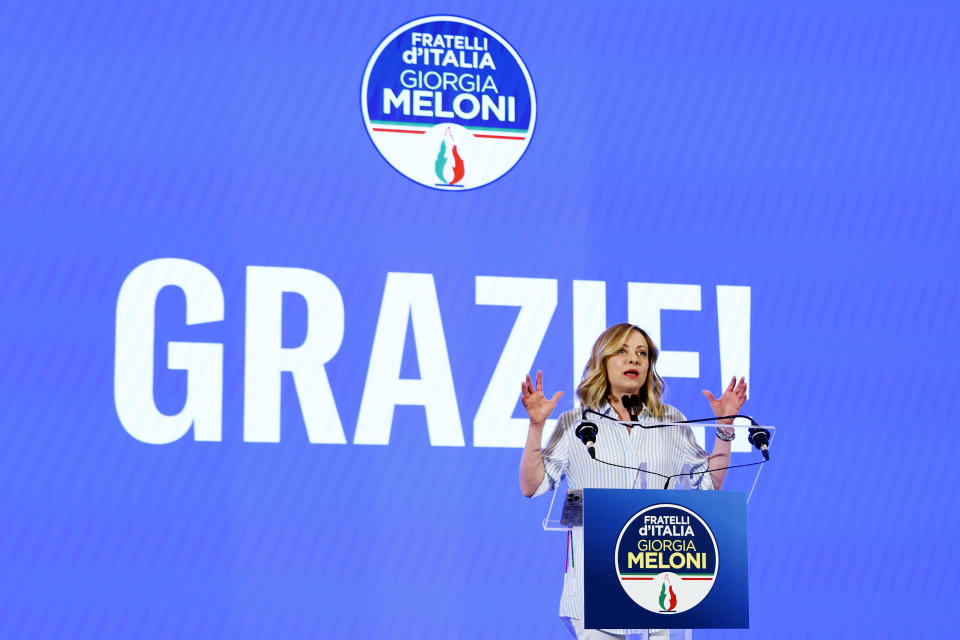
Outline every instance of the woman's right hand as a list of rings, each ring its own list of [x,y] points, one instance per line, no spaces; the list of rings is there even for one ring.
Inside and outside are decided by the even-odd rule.
[[[543,426],[564,392],[558,391],[548,400],[543,393],[542,374],[538,369],[535,387],[532,382],[529,373],[521,385],[522,389],[521,400],[530,418],[531,423]]]

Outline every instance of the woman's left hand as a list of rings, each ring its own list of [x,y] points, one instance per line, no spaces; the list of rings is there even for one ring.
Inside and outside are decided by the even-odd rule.
[[[704,390],[703,393],[709,402],[716,417],[737,414],[745,403],[747,398],[747,384],[742,376],[738,384],[735,375],[719,399],[715,398],[709,390]],[[722,421],[724,423],[732,423],[732,419]]]

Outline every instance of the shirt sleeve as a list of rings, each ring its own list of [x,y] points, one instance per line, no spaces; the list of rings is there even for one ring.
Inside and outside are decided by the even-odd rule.
[[[568,433],[577,415],[577,411],[569,411],[562,414],[546,445],[542,449],[541,454],[545,471],[544,477],[540,485],[534,493],[533,498],[553,489],[567,469],[569,458],[569,442]]]
[[[709,455],[696,441],[692,428],[688,425],[683,425],[683,437],[684,465],[688,465],[692,474],[691,481],[691,489],[704,490],[714,490],[712,479],[708,471],[709,465]],[[678,411],[678,421],[683,421],[687,418]]]

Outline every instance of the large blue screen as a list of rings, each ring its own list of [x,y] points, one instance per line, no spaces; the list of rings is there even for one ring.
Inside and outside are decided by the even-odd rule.
[[[934,637],[950,630],[957,599],[958,477],[952,446],[960,371],[958,245],[960,238],[960,7],[954,3],[896,2],[350,2],[54,2],[0,3],[0,305],[0,637],[569,638],[558,618],[566,537],[540,529],[548,501],[521,496],[517,471],[527,426],[517,387],[524,374],[542,369],[547,390],[565,392],[553,417],[570,408],[590,343],[605,326],[625,320],[646,326],[662,348],[668,401],[693,419],[712,415],[701,390],[718,392],[731,375],[747,376],[751,395],[743,410],[777,429],[771,456],[749,506],[750,630],[694,631],[695,637]],[[367,68],[384,39],[411,21],[436,14],[463,17],[461,50],[494,52],[497,88],[518,100],[460,98],[449,127],[429,128],[455,105],[434,90],[370,82],[382,94],[362,95]],[[736,440],[734,463],[756,456]],[[391,114],[364,119],[367,101]],[[412,39],[382,50],[399,57]]]

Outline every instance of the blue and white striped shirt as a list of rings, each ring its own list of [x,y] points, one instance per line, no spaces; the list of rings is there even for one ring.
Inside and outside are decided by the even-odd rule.
[[[608,403],[598,410],[610,419],[606,419],[589,412],[586,419],[597,424],[596,455],[599,460],[628,467],[642,468],[661,476],[609,466],[591,459],[586,448],[574,434],[584,412],[578,408],[562,414],[555,429],[541,453],[546,473],[534,496],[548,492],[565,474],[570,489],[597,488],[645,488],[658,489],[664,486],[663,476],[694,472],[689,484],[692,489],[713,490],[711,475],[705,472],[708,467],[708,453],[697,443],[689,426],[682,425],[653,429],[634,428],[629,431],[617,421],[617,415]],[[559,615],[582,620],[584,616],[583,573],[583,527],[575,527],[572,531],[573,555],[568,558]],[[686,418],[675,407],[666,404],[663,419],[656,419],[645,406],[637,421],[647,425],[681,422]],[[669,488],[681,488],[681,478],[670,480]],[[607,630],[623,634],[624,630]]]

